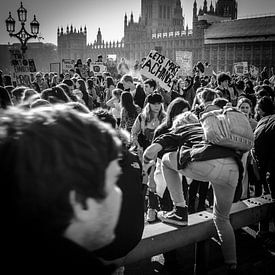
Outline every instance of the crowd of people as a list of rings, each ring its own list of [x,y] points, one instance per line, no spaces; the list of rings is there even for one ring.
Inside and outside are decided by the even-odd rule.
[[[126,62],[120,63],[119,72],[116,76],[107,71],[97,76],[88,73],[83,76],[78,67],[80,60],[74,69],[59,75],[53,72],[37,72],[30,86],[15,85],[10,75],[0,75],[0,136],[1,170],[5,182],[4,187],[14,208],[12,226],[8,226],[7,234],[13,234],[11,239],[17,250],[16,254],[21,268],[33,270],[28,258],[43,266],[57,264],[61,267],[89,266],[100,269],[102,274],[112,274],[116,268],[113,261],[126,255],[141,240],[144,224],[161,221],[181,226],[188,226],[188,215],[200,211],[213,209],[213,215],[225,262],[229,272],[237,270],[237,262],[234,232],[229,219],[232,202],[269,193],[275,200],[275,138],[275,69],[271,67],[271,75],[266,74],[266,69],[256,79],[250,75],[232,75],[222,72],[207,77],[195,70],[192,76],[177,76],[170,91],[164,90],[155,79],[148,79],[141,75],[137,78],[139,68],[138,64],[134,67],[135,75],[131,74]],[[245,115],[254,134],[254,146],[248,153],[220,146],[205,140],[202,121],[210,111],[222,111],[230,107]],[[259,238],[272,237],[274,250],[274,236],[269,231],[269,220],[260,224],[258,231]],[[13,250],[6,254],[14,258]],[[198,153],[198,145],[204,146]],[[274,211],[272,218],[275,222]]]

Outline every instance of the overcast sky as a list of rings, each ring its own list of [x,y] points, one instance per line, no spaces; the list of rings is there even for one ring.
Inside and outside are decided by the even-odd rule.
[[[41,33],[44,38],[43,42],[48,42],[57,44],[57,27],[62,25],[65,30],[66,26],[71,24],[78,29],[82,26],[86,25],[88,34],[88,43],[93,42],[96,38],[97,31],[100,26],[104,41],[119,40],[123,37],[123,25],[125,12],[129,17],[132,10],[134,15],[134,21],[137,21],[141,11],[141,0],[23,0],[23,6],[28,10],[27,30],[30,31],[29,24],[33,19],[34,13],[40,23],[40,29]],[[274,0],[238,0],[238,17],[242,17],[254,15],[275,13],[275,7]],[[6,30],[5,21],[8,16],[8,12],[11,11],[13,17],[16,21],[16,32],[20,29],[17,16],[17,10],[20,6],[20,1],[10,0],[1,0],[0,16],[1,20],[0,35],[0,44],[19,42],[16,38],[10,38]],[[192,25],[192,14],[193,0],[181,0],[185,17],[185,24]],[[203,0],[197,0],[198,6],[203,5]],[[211,0],[208,0],[208,5],[210,5]]]

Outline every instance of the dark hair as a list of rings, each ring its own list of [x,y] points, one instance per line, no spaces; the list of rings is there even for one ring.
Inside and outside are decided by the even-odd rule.
[[[74,86],[74,82],[70,79],[66,79],[61,82],[64,83],[69,86]]]
[[[257,105],[259,109],[260,108],[264,113],[264,116],[270,115],[274,114],[275,109],[274,104],[271,99],[270,97],[266,96],[265,96],[261,98],[257,101]]]
[[[61,83],[57,85],[57,87],[61,87],[67,96],[74,102],[76,102],[78,100],[76,96],[76,95],[73,94],[68,85],[64,83]]]
[[[219,98],[215,98],[212,103],[213,105],[217,106],[222,109],[223,109],[224,105],[225,107],[228,102],[229,104],[229,101],[225,98],[221,98],[217,97]]]
[[[245,86],[244,81],[240,80],[238,80],[235,85],[236,88],[240,90],[244,90]]]
[[[219,74],[218,73],[217,80],[218,84],[220,85],[222,82],[227,80],[230,81],[231,79],[229,75],[223,72]]]
[[[211,101],[212,102],[216,97],[217,99],[218,95],[216,91],[212,89],[208,88],[204,88],[203,93],[202,91],[201,97],[203,101],[203,102],[207,102]]]
[[[124,86],[122,82],[118,82],[116,86],[118,88],[122,90],[124,90]]]
[[[12,87],[12,79],[10,75],[4,74],[6,75],[3,75],[2,79],[3,77],[3,82],[4,86],[8,86],[11,85]]]
[[[13,105],[13,104],[9,95],[8,91],[4,88],[0,86],[0,108],[5,109],[9,108],[8,107]]]
[[[130,118],[134,118],[138,115],[137,108],[138,106],[134,104],[132,94],[128,92],[123,92],[121,95],[121,104],[122,108],[124,108],[128,114],[128,115]]]
[[[80,85],[79,90],[82,92],[83,96],[83,100],[88,108],[89,104],[89,96],[86,88],[86,84],[84,80],[82,79],[77,79],[76,82],[77,83]]]
[[[104,109],[100,107],[100,108],[95,109],[91,111],[91,113],[102,121],[107,123],[111,125],[113,127],[111,128],[116,128],[116,120],[114,116],[106,109]]]
[[[133,77],[130,75],[126,74],[122,76],[121,81],[122,83],[122,81],[129,82],[133,83]]]
[[[16,99],[16,101],[21,102],[22,98],[23,98],[24,92],[27,87],[24,86],[20,86],[15,88],[10,92],[12,93],[12,97]]]
[[[170,103],[167,108],[165,120],[163,124],[165,124],[168,128],[172,127],[173,121],[174,118],[181,113],[182,113],[183,109],[187,108],[189,112],[190,108],[191,109],[190,105],[188,101],[180,97],[176,98],[172,101]]]
[[[152,93],[154,94],[151,94],[147,97],[148,101],[148,103],[152,104],[161,103],[163,102],[163,98],[162,95],[156,92]]]
[[[111,76],[107,76],[106,79],[106,86],[108,89],[111,85],[115,86],[113,78]]]
[[[146,84],[148,84],[151,88],[152,86],[154,91],[156,89],[156,85],[157,85],[155,80],[153,79],[148,79],[144,82],[144,86]]]
[[[73,211],[69,201],[69,192],[74,190],[77,196],[77,200],[85,206],[86,199],[90,197],[100,200],[106,198],[105,181],[105,171],[111,161],[118,157],[120,143],[113,130],[88,114],[82,114],[63,104],[55,107],[43,107],[31,109],[27,111],[17,108],[7,109],[1,116],[8,119],[0,120],[0,127],[6,129],[2,133],[0,139],[0,157],[1,175],[5,178],[7,193],[11,195],[9,199],[13,207],[13,216],[14,228],[19,228],[32,239],[39,237],[43,238],[43,234],[55,237],[62,235],[69,224],[73,215]],[[20,233],[17,238],[23,238]]]
[[[44,90],[41,94],[41,99],[44,99],[48,101],[53,104],[58,103],[63,103],[70,102],[70,98],[69,98],[61,87],[55,86],[56,87],[49,88]]]

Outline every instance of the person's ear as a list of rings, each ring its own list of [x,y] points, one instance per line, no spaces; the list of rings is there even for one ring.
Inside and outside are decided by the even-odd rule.
[[[98,204],[96,200],[92,198],[87,198],[85,202],[85,204],[86,208],[79,200],[78,202],[76,192],[77,191],[71,190],[69,194],[69,201],[72,208],[73,209],[74,219],[81,221],[85,221],[90,220],[97,215],[98,208]]]

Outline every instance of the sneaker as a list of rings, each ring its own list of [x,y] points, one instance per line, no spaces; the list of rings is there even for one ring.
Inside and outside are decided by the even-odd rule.
[[[187,226],[188,224],[188,207],[182,207],[176,206],[172,211],[168,212],[166,212],[162,211],[158,212],[158,218],[163,222],[174,224],[182,226]]]
[[[158,220],[157,217],[157,211],[155,209],[149,208],[147,211],[146,220],[148,223],[152,223],[157,221]]]

